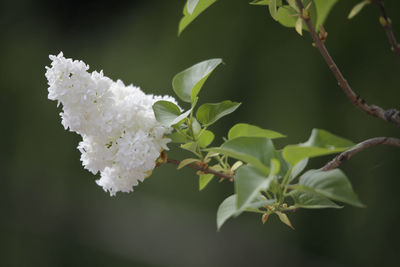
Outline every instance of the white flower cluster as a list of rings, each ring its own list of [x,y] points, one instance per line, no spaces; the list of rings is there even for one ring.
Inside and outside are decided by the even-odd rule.
[[[101,178],[95,182],[112,195],[115,195],[118,191],[125,192],[133,191],[133,187],[150,175],[162,150],[168,149],[166,145],[170,140],[164,137],[171,129],[160,125],[156,120],[151,106],[158,100],[166,100],[176,103],[174,98],[167,96],[162,97],[144,94],[139,88],[132,85],[126,86],[119,80],[115,82],[103,75],[103,71],[88,73],[89,66],[83,62],[64,58],[62,51],[58,56],[51,55],[51,67],[47,67],[46,76],[49,86],[49,99],[56,100],[64,106],[61,114],[63,127],[81,135],[83,140],[79,144],[78,148],[82,154],[81,159],[83,166],[94,174],[101,173]]]

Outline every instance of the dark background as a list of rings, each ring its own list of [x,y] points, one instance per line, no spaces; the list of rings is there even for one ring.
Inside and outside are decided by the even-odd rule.
[[[221,232],[216,232],[215,215],[218,206],[233,190],[233,184],[212,182],[205,191],[198,192],[198,182],[192,170],[176,171],[172,165],[161,167],[132,193],[111,197],[95,184],[95,177],[81,166],[80,154],[76,147],[81,137],[63,130],[55,103],[47,99],[47,82],[44,76],[45,66],[51,64],[47,56],[63,51],[65,56],[86,61],[94,71],[103,69],[106,76],[139,86],[147,93],[172,94],[171,79],[178,72],[202,60],[217,57],[223,58],[226,64],[218,68],[207,82],[200,95],[200,102],[216,102],[228,99],[244,103],[237,112],[221,121],[213,129],[219,136],[213,144],[218,145],[229,128],[237,122],[251,123],[287,134],[287,139],[278,141],[277,146],[305,141],[313,128],[322,128],[357,142],[375,136],[398,136],[399,129],[380,120],[370,117],[355,109],[346,98],[306,33],[301,37],[292,29],[282,27],[270,18],[265,8],[247,5],[249,0],[220,0],[202,15],[178,38],[177,31],[184,1],[51,1],[1,0],[0,5],[0,149],[1,185],[0,202],[0,266],[289,266],[395,266],[398,261],[400,231],[398,227],[400,216],[399,150],[391,147],[375,147],[356,156],[342,168],[348,175],[361,199],[368,207],[359,209],[348,206],[341,210],[302,210],[290,215],[295,231],[280,223],[274,216],[263,226],[258,215],[250,214],[228,221]],[[388,108],[399,107],[400,64],[390,50],[385,34],[378,22],[378,9],[370,5],[353,20],[347,20],[347,15],[356,1],[340,0],[325,23],[329,34],[327,46],[353,88],[370,102]],[[386,0],[388,12],[392,17],[395,34],[400,36],[400,1]],[[332,157],[312,160],[310,167],[318,168]],[[184,158],[187,153],[173,153],[176,158]]]

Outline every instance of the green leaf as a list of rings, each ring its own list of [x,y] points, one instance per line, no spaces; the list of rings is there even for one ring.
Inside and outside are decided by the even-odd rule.
[[[278,9],[276,16],[277,21],[282,25],[286,27],[295,27],[297,19],[297,18],[295,15],[297,14],[296,10],[286,4]]]
[[[203,174],[199,176],[199,191],[203,190],[208,184],[212,179],[215,176],[212,174]]]
[[[171,139],[172,142],[177,143],[184,143],[189,142],[188,138],[183,134],[179,132],[176,132],[178,131],[172,133],[166,136]]]
[[[292,181],[304,170],[308,163],[309,159],[307,158],[305,158],[297,163],[293,168],[290,175],[289,184]]]
[[[308,192],[301,192],[296,190],[292,190],[289,195],[293,198],[293,199],[295,203],[295,207],[299,208],[312,209],[334,208],[342,208],[342,206],[340,206],[328,199],[319,195]]]
[[[332,134],[324,130],[313,129],[312,133],[308,141],[302,144],[296,145],[290,145],[286,146],[283,150],[283,158],[287,161],[293,166],[302,159],[320,156],[341,152],[347,150],[355,144],[350,141]]]
[[[192,158],[188,158],[183,160],[179,163],[179,164],[177,168],[178,169],[180,169],[192,163],[197,162],[200,160],[198,159]]]
[[[270,0],[253,0],[253,1],[248,4],[255,5],[268,5]]]
[[[199,1],[200,0],[187,0],[186,6],[187,8],[188,13],[191,14],[192,14],[195,8]]]
[[[294,228],[291,223],[287,215],[284,213],[278,211],[274,212],[276,213],[281,221],[282,222],[288,226],[292,229],[294,230]]]
[[[235,195],[231,195],[222,202],[219,207],[217,213],[217,226],[218,232],[222,226],[225,222],[228,219],[233,216],[236,212],[236,206],[237,196]]]
[[[283,158],[282,154],[282,150],[278,151],[276,151],[276,155],[275,158],[277,158],[279,160],[280,164],[280,169],[278,175],[277,173],[278,178],[283,178],[287,173],[290,169],[291,168],[289,163]]]
[[[190,142],[183,144],[180,146],[181,148],[189,151],[192,152],[197,155],[197,144],[198,146],[197,142]]]
[[[246,165],[239,168],[235,175],[235,192],[237,196],[237,206],[238,214],[251,204],[250,203],[254,201],[261,191],[265,191],[269,189],[269,186],[273,179],[275,170],[271,170],[271,174],[266,178],[265,174],[258,169],[250,165]],[[279,163],[276,159],[275,162],[278,162],[278,169],[279,167]],[[276,166],[273,163],[272,166]]]
[[[214,136],[213,132],[212,132],[208,130],[204,130],[202,134],[199,136],[198,143],[201,148],[204,148],[211,144],[214,139],[215,136]]]
[[[152,107],[155,115],[156,120],[165,126],[171,126],[177,124],[189,115],[191,110],[186,111],[186,112],[181,114],[181,112],[178,106],[171,102],[162,100],[155,103],[154,103]]]
[[[277,12],[277,0],[269,0],[269,6],[268,4],[270,14],[273,19],[276,20],[277,20],[276,16]]]
[[[358,207],[365,207],[359,200],[352,188],[351,184],[348,179],[342,171],[338,169],[327,171],[311,170],[302,175],[300,179],[299,184],[291,186],[294,189],[301,192],[306,192],[320,195],[327,198],[352,205]]]
[[[248,163],[256,167],[262,171],[266,176],[269,172],[269,168],[271,160],[275,157],[275,150],[272,142],[270,139],[262,137],[239,137],[226,141],[221,147],[207,149],[211,151],[220,153],[231,157]]]
[[[193,134],[195,135],[199,134],[202,128],[199,122],[194,118],[192,118],[192,123],[191,123]]]
[[[237,195],[231,195],[222,202],[219,207],[217,213],[217,227],[218,231],[219,231],[223,224],[231,217],[236,216],[238,215],[236,205],[237,199]],[[275,203],[275,200],[263,200],[259,194],[255,199],[255,201],[249,204],[245,211],[263,213],[263,212],[258,210],[258,208],[268,205],[271,205]]]
[[[348,16],[348,19],[351,19],[359,13],[366,5],[371,3],[370,1],[366,0],[363,1],[354,6]]]
[[[303,19],[299,17],[296,22],[295,27],[297,33],[302,36],[302,35]]]
[[[240,103],[234,102],[228,100],[218,103],[209,103],[201,105],[198,109],[196,115],[196,117],[203,125],[208,126],[214,123],[219,119],[235,111],[240,105]]]
[[[218,65],[222,63],[222,59],[216,58],[218,59],[212,59],[200,62],[185,70],[175,75],[172,82],[173,89],[177,96],[182,100],[186,102],[191,102],[195,99],[204,83],[212,72]]]
[[[203,0],[199,1],[193,0],[188,0],[183,10],[183,17],[180,21],[178,31],[178,36],[180,35],[185,28],[205,10],[209,7],[214,3],[217,1],[215,0]]]
[[[181,115],[181,112],[178,106],[171,102],[162,100],[163,101],[157,101],[157,102],[153,104],[153,109],[155,116],[156,120],[164,125],[168,126],[172,125],[171,124],[175,119]]]
[[[263,213],[266,211],[260,211],[259,208],[263,208],[263,207],[272,205],[277,202],[276,201],[275,199],[267,199],[263,196],[260,194],[258,194],[255,198],[250,204],[246,206],[245,211],[250,212]]]
[[[286,137],[286,136],[274,131],[266,129],[263,129],[259,127],[252,125],[244,123],[238,123],[231,128],[228,133],[228,139],[232,139],[238,137],[244,136],[251,137],[264,137],[272,139]]]
[[[334,5],[336,4],[338,0],[313,0],[314,3],[316,8],[317,18],[315,25],[316,30],[318,31],[320,30],[320,26],[324,24],[326,19]]]
[[[294,1],[288,1],[290,5],[284,5],[280,7],[279,8],[276,15],[276,20],[282,25],[286,27],[294,28],[299,32],[300,32],[300,28],[303,30],[307,30],[308,32],[308,28],[304,21],[300,23],[298,19],[299,17],[298,15],[299,13],[297,5]],[[310,16],[311,20],[315,26],[317,22],[317,14],[316,7],[313,3],[309,8]],[[311,0],[307,0],[303,2],[306,7]],[[319,31],[319,28],[316,28],[316,31]]]

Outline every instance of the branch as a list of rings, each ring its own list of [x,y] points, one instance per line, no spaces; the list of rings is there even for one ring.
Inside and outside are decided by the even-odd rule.
[[[393,146],[400,147],[400,139],[388,137],[375,137],[377,138],[372,138],[364,141],[356,145],[352,148],[340,154],[321,168],[321,170],[326,171],[331,170],[337,168],[356,154],[367,148],[377,145],[389,145]]]
[[[337,81],[339,85],[350,100],[352,104],[366,113],[371,116],[379,118],[385,121],[393,123],[400,127],[400,113],[398,110],[394,109],[385,110],[378,106],[374,105],[370,105],[363,99],[359,95],[354,92],[336,64],[330,55],[324,43],[318,36],[314,27],[312,23],[308,12],[304,10],[304,6],[301,0],[295,0],[300,10],[300,15],[306,24],[310,32],[310,34],[315,43],[315,45],[331,70]]]
[[[226,179],[232,181],[233,181],[234,177],[235,176],[224,173],[219,172],[211,169],[207,167],[203,167],[199,165],[192,163],[185,166],[202,172],[206,174],[212,174],[216,176],[223,178],[221,179]],[[173,159],[167,158],[165,162],[177,165],[179,165],[181,161]]]
[[[390,19],[387,15],[386,10],[384,6],[384,0],[376,0],[373,2],[375,2],[379,9],[381,16],[379,20],[386,33],[387,36],[392,50],[395,54],[400,61],[400,48],[392,30],[392,23]]]

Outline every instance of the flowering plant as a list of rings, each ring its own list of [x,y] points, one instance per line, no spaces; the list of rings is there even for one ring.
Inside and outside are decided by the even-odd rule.
[[[400,146],[400,139],[378,136],[357,144],[322,129],[313,129],[310,138],[304,143],[290,145],[277,149],[272,140],[286,137],[281,133],[245,123],[238,123],[230,129],[219,146],[212,146],[215,136],[211,129],[213,124],[238,109],[241,103],[226,100],[221,102],[200,104],[199,95],[207,79],[222,62],[219,58],[202,61],[178,73],[172,80],[172,87],[176,95],[188,108],[182,109],[173,97],[148,95],[133,85],[126,86],[119,80],[115,82],[103,75],[103,72],[88,72],[89,67],[83,62],[65,58],[61,52],[58,56],[50,56],[52,62],[46,73],[49,84],[49,99],[58,101],[64,107],[61,116],[64,128],[77,133],[83,137],[78,146],[83,166],[94,174],[101,172],[97,184],[114,196],[117,192],[128,192],[150,175],[155,167],[167,163],[178,165],[178,169],[188,167],[196,170],[199,177],[199,189],[203,190],[213,178],[234,182],[235,192],[221,203],[217,212],[217,227],[221,227],[226,220],[246,212],[259,213],[264,224],[271,214],[276,214],[283,223],[293,228],[287,213],[299,209],[342,208],[337,202],[360,207],[364,207],[354,192],[349,179],[338,167],[357,153],[368,147],[380,144]],[[353,91],[328,52],[325,45],[327,34],[323,26],[326,17],[337,0],[255,0],[251,4],[267,6],[273,19],[288,27],[294,27],[301,36],[304,30],[309,31],[316,47],[328,64],[339,84],[347,96],[356,107],[368,114],[400,126],[400,112],[394,109],[385,110],[375,105],[370,105]],[[188,0],[184,8],[184,16],[179,25],[179,34],[201,13],[216,0]],[[193,156],[182,160],[170,159],[166,153],[168,142],[180,143],[180,148],[191,152]],[[305,170],[310,158],[339,153],[339,155],[318,170]],[[387,32],[391,42],[395,41],[386,12],[381,18],[381,23]],[[368,1],[364,1],[352,10],[349,17],[354,17]],[[383,10],[383,1],[374,0],[376,4]],[[393,50],[400,55],[397,43]]]

